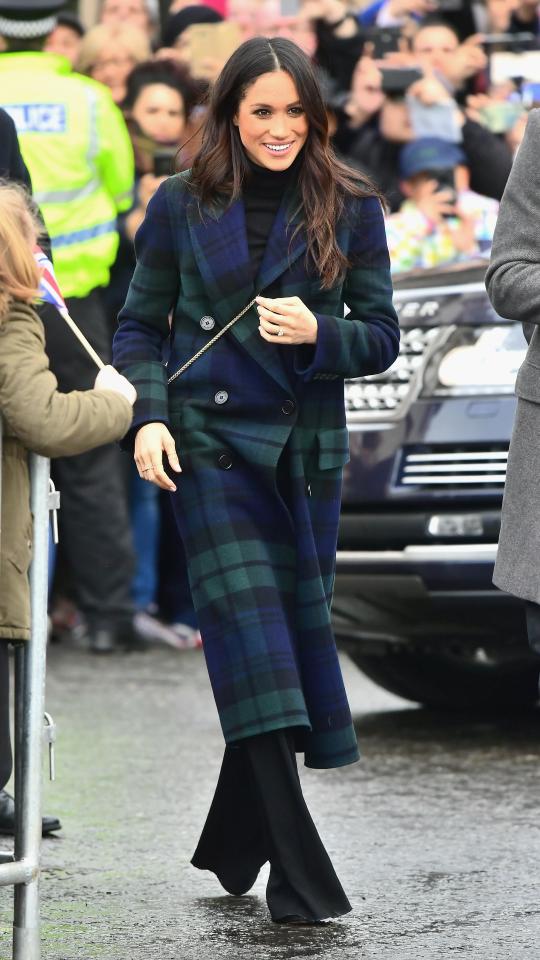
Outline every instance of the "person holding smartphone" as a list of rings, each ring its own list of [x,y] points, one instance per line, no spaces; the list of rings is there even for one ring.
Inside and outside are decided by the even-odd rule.
[[[335,768],[357,761],[358,748],[331,626],[330,615],[343,467],[349,458],[343,394],[344,378],[376,373],[389,367],[398,355],[399,331],[394,308],[381,199],[370,181],[336,158],[329,143],[328,117],[310,58],[288,39],[255,37],[243,43],[227,62],[211,93],[202,146],[190,171],[168,178],[154,194],[136,238],[137,266],[114,340],[115,365],[141,390],[134,425],[124,443],[132,448],[141,478],[169,492],[184,547],[206,661],[226,744],[217,788],[192,863],[215,874],[226,891],[239,896],[253,887],[263,863],[271,862],[266,897],[273,922],[314,923],[346,914],[351,907],[303,799],[296,763],[297,751],[311,768]],[[160,361],[172,311],[174,318],[168,372]]]
[[[498,210],[498,203],[468,190],[469,178],[465,154],[459,146],[436,138],[424,138],[412,141],[402,148],[399,161],[401,188],[406,198],[399,211],[387,217],[386,227],[393,272],[398,273],[412,269],[433,267],[480,255],[491,246]]]

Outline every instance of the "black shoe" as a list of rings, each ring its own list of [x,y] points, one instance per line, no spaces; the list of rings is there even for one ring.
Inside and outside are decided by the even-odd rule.
[[[114,652],[117,648],[115,634],[114,630],[106,626],[98,627],[88,630],[88,644],[90,652],[97,654],[109,654]]]
[[[0,790],[0,834],[5,835],[13,835],[15,824],[15,805],[13,797],[4,790]],[[57,817],[45,816],[42,819],[42,835],[44,836],[50,833],[62,829],[61,823]]]
[[[254,885],[258,877],[261,867],[257,867],[252,869],[249,873],[244,872],[243,876],[238,873],[236,875],[233,869],[228,874],[216,871],[216,875],[221,885],[230,895],[240,897],[247,893]]]

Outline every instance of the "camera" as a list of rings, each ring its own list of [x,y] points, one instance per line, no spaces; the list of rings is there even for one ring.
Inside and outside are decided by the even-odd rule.
[[[461,12],[465,5],[463,0],[440,0],[437,4],[437,10],[443,13],[457,12]]]
[[[382,77],[382,89],[385,94],[396,97],[403,96],[408,88],[414,83],[422,78],[423,72],[417,68],[401,67],[386,67],[382,66],[380,70]]]

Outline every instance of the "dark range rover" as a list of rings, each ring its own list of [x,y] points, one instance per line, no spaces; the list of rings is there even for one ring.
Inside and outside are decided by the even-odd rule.
[[[402,330],[400,356],[387,373],[347,382],[345,386],[351,454],[345,474],[333,613],[337,638],[365,673],[389,691],[433,707],[455,708],[522,707],[536,702],[539,661],[528,651],[522,604],[492,587],[491,579],[500,523],[501,502],[515,405],[513,385],[527,346],[520,326],[495,315],[484,289],[485,263],[405,274],[395,281],[395,302]]]

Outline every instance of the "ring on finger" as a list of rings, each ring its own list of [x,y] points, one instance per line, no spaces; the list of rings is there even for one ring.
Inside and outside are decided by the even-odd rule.
[[[278,328],[277,335],[279,337],[280,337],[284,336],[284,332],[282,328]]]
[[[153,470],[153,467],[151,466],[147,466],[149,467],[142,468],[142,473],[145,473]]]

